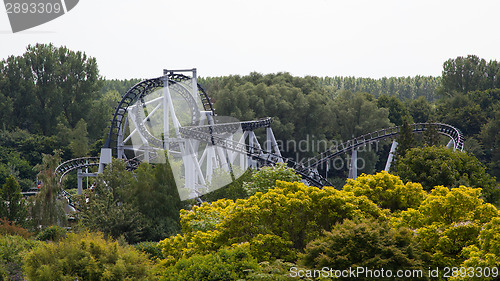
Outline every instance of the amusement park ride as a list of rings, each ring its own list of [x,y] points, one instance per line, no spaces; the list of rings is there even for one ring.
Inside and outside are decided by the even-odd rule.
[[[280,163],[285,163],[299,174],[307,184],[320,187],[331,184],[318,172],[318,167],[340,155],[348,153],[352,155],[349,173],[349,178],[357,178],[357,150],[372,143],[387,139],[393,139],[385,170],[389,170],[397,144],[394,140],[400,131],[400,127],[388,128],[373,132],[342,143],[320,154],[304,163],[295,162],[282,156],[271,128],[272,118],[241,122],[228,117],[216,116],[211,100],[205,91],[197,82],[196,68],[186,70],[164,70],[163,75],[159,77],[142,81],[134,86],[123,96],[116,109],[111,122],[108,137],[99,157],[92,157],[73,159],[60,164],[55,171],[61,180],[68,172],[78,170],[78,195],[83,193],[82,177],[95,176],[103,171],[105,166],[111,162],[113,158],[123,159],[132,170],[141,162],[162,163],[169,161],[182,200],[196,198],[206,193],[230,183],[232,177],[237,177],[247,169]],[[464,140],[460,131],[453,126],[439,123],[419,123],[410,125],[413,133],[422,133],[432,126],[440,134],[449,138],[448,148],[462,151]],[[264,127],[266,134],[265,142],[261,145],[254,131]],[[90,167],[98,167],[97,173],[88,172]]]

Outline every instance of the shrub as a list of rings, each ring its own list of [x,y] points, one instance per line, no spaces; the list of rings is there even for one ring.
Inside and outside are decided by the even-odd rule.
[[[53,225],[42,230],[36,237],[37,240],[42,241],[51,241],[55,242],[59,241],[67,236],[67,232],[65,228],[59,226]]]
[[[357,267],[364,267],[374,270],[382,268],[385,270],[391,270],[395,271],[402,268],[407,269],[422,269],[422,262],[420,259],[420,248],[411,230],[407,228],[392,228],[389,223],[365,219],[357,221],[345,220],[343,223],[335,225],[331,232],[325,232],[325,235],[309,243],[305,249],[305,253],[300,256],[300,263],[312,269],[319,269],[325,267],[338,269],[342,270]]]
[[[158,246],[158,242],[141,242],[134,245],[135,249],[144,253],[148,255],[148,257],[152,260],[160,259],[164,259],[161,248]]]
[[[47,243],[34,249],[26,255],[24,259],[26,272],[29,279],[34,280],[147,280],[151,280],[150,263],[146,256],[129,246],[120,246],[118,242],[104,239],[102,234],[85,232],[78,234],[68,234],[67,238],[55,243]]]
[[[205,281],[214,280],[212,281],[227,280],[238,280],[243,278],[258,267],[256,260],[249,253],[248,245],[244,245],[229,249],[221,249],[216,252],[205,255],[194,255],[188,258],[181,258],[176,264],[165,271],[161,280],[170,281],[168,280],[177,281],[189,280]]]
[[[21,237],[22,236],[4,235],[0,235],[0,280],[23,280],[22,268],[23,262],[22,255],[26,252],[39,245],[39,242]]]
[[[8,219],[0,218],[0,235],[17,235],[26,238],[30,237],[32,234],[25,229],[19,226],[14,223],[7,220]]]
[[[344,191],[352,191],[357,196],[365,195],[366,196],[375,203],[382,208],[386,208],[392,211],[401,210],[405,210],[409,208],[418,208],[427,195],[420,184],[416,183],[408,182],[405,185],[402,180],[398,177],[383,171],[374,175],[362,175],[355,180],[349,179],[344,187]]]

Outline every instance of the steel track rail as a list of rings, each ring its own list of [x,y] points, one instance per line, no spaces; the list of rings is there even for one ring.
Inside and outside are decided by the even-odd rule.
[[[383,129],[378,131],[363,135],[354,139],[344,142],[325,152],[313,158],[309,159],[306,166],[309,169],[316,168],[325,162],[342,154],[347,153],[362,146],[378,141],[391,138],[395,138],[400,133],[401,126],[394,127]],[[463,151],[464,139],[463,135],[460,130],[450,125],[441,123],[418,123],[414,124],[411,124],[412,133],[422,133],[434,126],[439,134],[449,137],[453,142],[453,146],[454,150]]]

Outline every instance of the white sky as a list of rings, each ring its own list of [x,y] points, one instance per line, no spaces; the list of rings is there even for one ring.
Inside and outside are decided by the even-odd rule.
[[[80,50],[96,58],[101,74],[110,79],[150,78],[162,75],[163,69],[198,68],[198,75],[206,77],[235,74],[245,75],[253,71],[264,73],[287,71],[294,75],[379,77],[390,76],[441,75],[443,62],[450,58],[474,54],[487,60],[500,60],[500,43],[499,26],[500,0],[464,0],[342,0],[287,0],[141,0],[80,0],[79,4],[65,15],[45,24],[13,35],[4,8],[0,8],[0,59],[24,53],[28,44],[53,42],[57,47],[63,45],[72,50]]]

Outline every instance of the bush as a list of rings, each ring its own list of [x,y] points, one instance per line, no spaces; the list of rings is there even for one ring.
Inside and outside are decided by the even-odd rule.
[[[152,260],[160,259],[164,259],[161,248],[159,247],[158,242],[141,242],[134,245],[135,249],[144,253],[148,255],[148,257]]]
[[[117,242],[104,239],[102,234],[85,232],[78,234],[68,234],[67,238],[56,243],[47,243],[34,249],[25,256],[24,260],[26,272],[29,279],[34,280],[145,280],[151,280],[152,276],[149,270],[151,264],[145,255],[128,246],[121,247]]]
[[[2,218],[0,218],[0,235],[17,235],[26,238],[30,237],[32,234],[25,229],[21,227],[16,225],[15,223],[11,222],[6,219]]]
[[[0,280],[23,280],[22,268],[23,262],[22,255],[26,252],[39,245],[39,242],[32,240],[27,239],[20,236],[4,235],[0,235]]]
[[[345,220],[342,224],[338,224],[329,232],[325,232],[325,235],[309,243],[300,258],[300,263],[312,269],[319,269],[325,267],[343,270],[348,268],[363,267],[374,270],[378,269],[391,270],[395,271],[399,269],[422,269],[422,262],[419,257],[421,251],[412,231],[408,228],[392,228],[389,223],[372,220],[364,219],[359,221]]]
[[[224,280],[238,280],[243,278],[258,267],[256,260],[249,253],[248,245],[244,245],[231,249],[222,249],[216,252],[205,255],[195,255],[191,257],[180,259],[176,264],[165,271],[161,280],[170,281],[168,280],[176,281],[189,280],[206,281],[211,280],[215,281]]]
[[[37,240],[42,241],[51,241],[55,242],[59,241],[67,236],[67,232],[65,228],[59,226],[53,225],[42,230],[36,237]]]
[[[404,210],[411,208],[418,208],[427,195],[420,184],[416,183],[408,182],[405,185],[400,178],[383,171],[374,175],[362,175],[355,180],[349,179],[344,187],[344,191],[352,191],[357,196],[366,196],[380,207],[390,209],[391,211]]]

